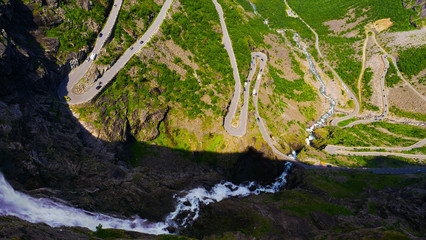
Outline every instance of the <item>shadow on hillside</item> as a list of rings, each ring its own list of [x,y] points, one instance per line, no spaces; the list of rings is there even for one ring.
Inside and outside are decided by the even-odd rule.
[[[41,197],[55,197],[68,201],[71,205],[91,211],[97,211],[109,214],[132,216],[136,215],[155,221],[162,220],[166,214],[174,210],[174,195],[199,186],[210,187],[224,179],[237,183],[254,180],[263,184],[271,183],[284,169],[284,163],[264,156],[253,148],[241,153],[221,153],[202,151],[185,151],[128,140],[127,142],[103,142],[87,131],[72,115],[68,105],[57,97],[57,89],[68,73],[63,71],[55,62],[46,58],[42,48],[30,33],[37,27],[31,19],[31,12],[18,0],[17,7],[21,8],[19,18],[13,18],[22,22],[15,23],[24,26],[19,32],[10,31],[16,38],[18,43],[30,42],[34,44],[30,59],[40,58],[48,70],[46,75],[34,83],[28,75],[12,74],[8,82],[2,78],[3,83],[16,86],[0,96],[1,100],[9,104],[19,104],[24,117],[12,123],[12,130],[9,135],[1,139],[0,152],[0,168],[14,188]],[[25,73],[33,73],[36,69],[28,69]]]

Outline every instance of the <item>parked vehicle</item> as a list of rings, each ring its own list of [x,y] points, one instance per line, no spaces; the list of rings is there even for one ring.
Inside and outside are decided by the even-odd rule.
[[[92,53],[90,56],[90,60],[95,60],[97,56],[97,54],[96,53]]]

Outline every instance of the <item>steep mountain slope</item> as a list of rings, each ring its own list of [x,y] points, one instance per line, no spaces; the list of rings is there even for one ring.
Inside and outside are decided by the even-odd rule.
[[[253,102],[249,103],[249,125],[247,134],[241,138],[230,137],[223,128],[223,120],[233,93],[233,79],[229,58],[222,44],[222,29],[212,1],[175,0],[166,20],[150,43],[122,69],[112,84],[90,105],[70,108],[55,96],[58,85],[73,68],[86,59],[113,4],[112,1],[95,0],[57,1],[24,1],[4,0],[0,5],[0,168],[14,188],[33,196],[62,199],[72,206],[125,218],[137,215],[152,221],[160,221],[176,207],[174,195],[201,186],[208,188],[221,181],[228,180],[237,184],[253,180],[267,185],[284,170],[283,161],[278,161],[260,134],[254,116]],[[261,115],[276,146],[285,153],[300,149],[299,159],[307,162],[359,167],[396,167],[414,164],[423,166],[424,162],[397,158],[375,157],[333,156],[322,150],[327,143],[349,146],[406,146],[424,138],[424,127],[395,124],[387,122],[366,124],[347,129],[332,127],[316,130],[312,148],[306,143],[307,131],[331,106],[319,91],[320,85],[312,73],[307,57],[294,39],[294,30],[300,33],[302,45],[306,46],[313,59],[313,64],[326,84],[326,92],[339,103],[341,113],[350,112],[353,106],[342,88],[319,58],[314,46],[312,32],[298,19],[271,14],[278,9],[266,9],[273,1],[253,1],[260,11],[255,13],[247,0],[219,0],[224,12],[242,80],[245,81],[251,65],[250,52],[261,51],[269,56],[258,95]],[[200,218],[189,228],[178,230],[185,236],[210,239],[344,238],[357,239],[362,237],[391,238],[424,237],[423,223],[424,175],[386,176],[340,171],[307,171],[294,166],[289,175],[287,189],[277,194],[265,194],[243,198],[231,198],[220,203],[203,206]],[[145,31],[155,17],[164,1],[124,1],[114,33],[80,86],[91,84]],[[43,224],[32,224],[10,217],[0,217],[0,236],[7,238],[101,238],[182,239],[177,236],[149,236],[119,231],[90,232],[86,229],[70,228],[51,228]],[[331,33],[322,44],[328,47],[330,39],[340,39],[336,45],[326,50],[327,56],[342,75],[358,76],[359,62],[362,31],[356,36],[349,37],[354,45],[344,43],[345,36],[335,36]],[[396,113],[413,118],[402,106],[395,103]],[[316,18],[294,6],[297,12],[311,22]],[[422,70],[415,69],[412,76],[420,85]],[[339,61],[339,56],[332,57],[334,48],[336,54],[350,55],[350,60]],[[376,68],[365,74],[370,77],[383,69]],[[415,116],[422,122],[424,113],[421,108]],[[344,18],[351,10],[346,8],[342,15],[329,17]],[[371,58],[380,50],[372,48],[368,54]],[[422,148],[413,151],[418,154],[425,154]],[[405,18],[401,18],[400,24],[410,22]],[[284,33],[272,28],[287,29]],[[361,28],[357,25],[347,31]],[[344,66],[350,62],[355,66]]]

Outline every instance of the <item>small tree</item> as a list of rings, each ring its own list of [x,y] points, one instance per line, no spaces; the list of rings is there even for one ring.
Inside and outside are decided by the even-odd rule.
[[[100,223],[97,227],[96,225],[96,232],[100,232],[102,230],[102,226]]]

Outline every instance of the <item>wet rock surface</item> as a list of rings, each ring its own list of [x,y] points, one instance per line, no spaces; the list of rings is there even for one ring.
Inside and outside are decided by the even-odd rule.
[[[53,12],[60,12],[57,0],[39,1],[46,4],[50,9],[33,16],[29,8],[17,0],[0,1],[0,25],[1,29],[0,54],[0,169],[14,188],[32,196],[62,199],[75,207],[118,216],[129,217],[137,215],[155,221],[161,221],[176,206],[172,195],[201,186],[208,188],[224,179],[238,183],[255,180],[263,184],[269,183],[283,171],[284,163],[265,158],[261,154],[250,148],[243,154],[222,154],[199,152],[184,152],[158,146],[144,145],[140,149],[147,149],[143,158],[135,159],[130,149],[135,140],[151,140],[158,136],[158,126],[166,116],[170,106],[148,107],[131,113],[117,112],[111,116],[122,115],[126,118],[114,117],[101,119],[106,137],[111,142],[102,141],[84,130],[72,116],[67,105],[57,99],[56,92],[57,86],[67,73],[87,56],[88,49],[83,49],[78,52],[71,52],[59,62],[56,56],[59,45],[58,39],[45,37],[36,30],[42,27],[50,28],[61,22],[57,16],[47,16]],[[298,189],[335,204],[342,204],[355,213],[355,216],[332,216],[320,211],[313,211],[304,217],[283,210],[280,204],[293,200],[285,192],[274,195],[265,194],[239,199],[230,199],[203,208],[201,217],[192,227],[182,230],[182,234],[197,237],[229,235],[237,239],[280,239],[291,238],[310,239],[334,231],[336,227],[377,228],[388,219],[414,229],[425,229],[422,219],[424,193],[421,185],[397,190],[393,188],[367,192],[366,197],[358,199],[330,199],[325,192],[310,185],[303,170],[295,168],[289,174],[287,187],[291,192]],[[33,224],[11,217],[0,217],[0,238],[47,239],[89,239],[94,237],[86,229],[72,228],[52,228],[42,224]],[[382,232],[355,230],[350,233],[336,233],[333,237],[343,237],[382,236]],[[368,202],[386,203],[376,207],[377,215],[368,214]],[[80,0],[78,5],[85,10],[90,9],[90,0]],[[127,233],[130,238],[150,239],[145,235]],[[205,154],[215,161],[197,162]],[[160,95],[162,90],[153,88],[153,93]]]

